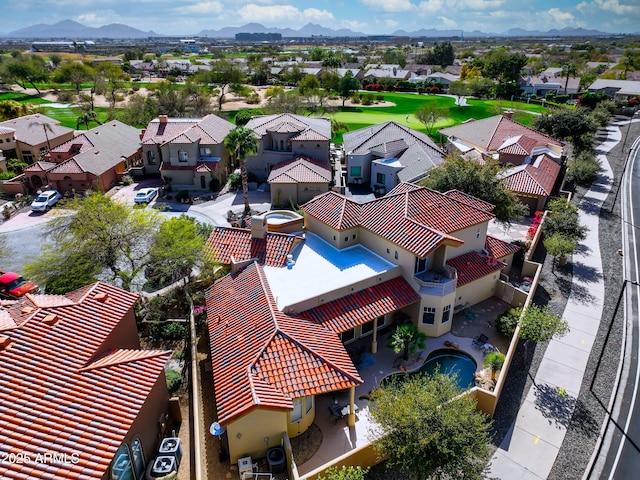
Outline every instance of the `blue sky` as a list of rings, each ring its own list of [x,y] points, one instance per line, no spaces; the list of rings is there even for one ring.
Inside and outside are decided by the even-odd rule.
[[[193,35],[205,29],[217,30],[226,26],[241,26],[251,22],[259,23],[267,27],[288,27],[297,29],[310,22],[335,29],[345,28],[369,34],[388,34],[400,29],[414,31],[422,28],[453,29],[469,32],[475,30],[491,33],[500,33],[514,27],[547,31],[554,28],[579,27],[613,33],[635,33],[640,31],[640,8],[637,0],[345,0],[215,0],[211,1],[185,0],[27,0],[8,1],[4,0],[3,19],[0,31],[8,32],[39,23],[52,24],[65,19],[71,19],[88,26],[97,27],[112,23],[123,23],[141,30],[172,35]]]

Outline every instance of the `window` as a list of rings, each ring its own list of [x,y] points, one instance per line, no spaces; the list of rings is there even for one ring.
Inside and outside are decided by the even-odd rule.
[[[377,328],[379,329],[383,328],[386,324],[386,315],[385,315],[378,317],[378,321]]]
[[[360,166],[352,166],[350,169],[350,173],[351,177],[361,177],[362,175],[362,167]]]
[[[373,331],[373,325],[374,321],[372,320],[368,322],[365,322],[367,323],[361,325],[361,334],[362,336],[371,334]]]
[[[200,156],[211,156],[212,154],[211,148],[207,147],[200,147]]]
[[[298,398],[293,400],[293,410],[291,413],[291,423],[299,422],[302,418],[302,398]]]
[[[187,162],[187,152],[183,150],[179,150],[178,152],[179,162]]]
[[[148,164],[151,165],[155,165],[156,161],[154,152],[150,151],[147,152],[147,156]]]
[[[135,438],[131,443],[131,447],[133,458],[133,462],[135,470],[139,479],[142,479],[144,476],[146,466],[141,442],[139,438]]]
[[[128,447],[125,443],[122,443],[115,454],[111,467],[111,480],[135,480],[135,477],[132,462]]]
[[[31,151],[27,151],[29,150],[25,151],[22,151],[22,158],[25,163],[32,163],[33,161],[33,157]]]
[[[0,143],[3,143],[4,142],[3,139],[0,139]]]
[[[442,319],[442,324],[446,323],[450,320],[451,316],[451,305],[448,305],[443,308]]]
[[[399,258],[398,251],[395,251],[394,256],[395,259],[397,260]]]
[[[347,242],[348,242],[349,238],[350,237],[346,236],[344,241]]]
[[[343,343],[347,343],[354,340],[355,338],[355,329],[350,329],[346,331],[341,333],[340,334],[340,338]]]
[[[353,234],[352,236],[352,240],[353,238],[355,241],[356,237],[356,234]]]
[[[307,396],[305,400],[306,400],[306,414],[308,414],[313,408],[313,401],[314,397],[312,396]]]
[[[476,232],[476,238],[480,238],[481,229],[479,227]]]
[[[416,257],[415,262],[414,273],[416,274],[427,271],[427,259],[425,258]]]
[[[385,185],[386,178],[386,174],[381,173],[377,173],[376,176],[376,183],[380,184]]]
[[[423,310],[422,323],[428,325],[433,325],[435,322],[435,315],[436,309],[433,307],[424,307]]]

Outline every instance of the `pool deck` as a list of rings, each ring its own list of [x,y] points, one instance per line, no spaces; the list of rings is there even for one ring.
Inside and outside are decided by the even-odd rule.
[[[369,347],[366,351],[369,360],[374,359],[374,363],[367,362],[359,371],[364,383],[356,388],[355,403],[358,407],[356,413],[356,425],[348,428],[346,416],[334,423],[335,418],[330,415],[329,408],[331,402],[335,399],[341,407],[349,404],[349,389],[323,395],[316,396],[316,411],[314,423],[320,428],[323,438],[320,448],[312,458],[298,467],[298,472],[302,476],[350,451],[368,444],[374,439],[373,432],[376,426],[369,414],[368,402],[366,398],[373,388],[377,386],[382,379],[393,372],[400,372],[394,365],[402,354],[397,354],[387,346],[391,332],[378,337],[378,353],[370,353],[371,337],[366,337],[346,346],[351,350],[355,350],[359,346]],[[437,338],[427,338],[425,350],[413,355],[407,367],[408,371],[419,368],[433,351],[447,348],[445,342],[457,343],[459,350],[465,352],[475,360],[478,370],[483,369],[484,357],[483,351],[472,345],[473,338],[460,337],[448,333]]]

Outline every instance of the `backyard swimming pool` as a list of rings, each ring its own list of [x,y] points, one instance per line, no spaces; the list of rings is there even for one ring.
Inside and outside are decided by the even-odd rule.
[[[471,388],[474,384],[474,377],[477,367],[476,361],[470,356],[462,351],[450,349],[439,349],[430,353],[423,364],[418,368],[408,372],[394,373],[385,378],[383,382],[400,377],[420,373],[433,374],[437,369],[441,373],[448,374],[457,373],[457,384],[464,390]]]

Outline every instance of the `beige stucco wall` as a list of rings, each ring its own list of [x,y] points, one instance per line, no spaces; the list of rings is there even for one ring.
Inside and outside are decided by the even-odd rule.
[[[263,457],[266,455],[267,445],[263,438],[268,437],[270,446],[278,444],[283,432],[288,431],[288,419],[289,413],[286,411],[278,411],[262,409],[256,409],[239,418],[227,425],[227,435],[229,447],[230,461],[232,464],[237,463],[238,459],[245,456],[250,456],[253,458]]]
[[[286,183],[270,183],[271,195],[271,204],[276,207],[290,206],[292,202],[295,206],[297,202],[297,189],[296,184]]]
[[[456,296],[455,305],[474,305],[494,295],[496,291],[496,287],[500,272],[496,270],[496,272],[457,288],[456,291]]]
[[[288,413],[288,423],[287,434],[290,438],[294,438],[306,432],[315,419],[315,412],[316,402],[314,396],[309,396],[301,399],[302,401],[302,418],[296,422],[291,422],[291,412]],[[307,412],[308,402],[310,401],[311,403],[309,412]]]

